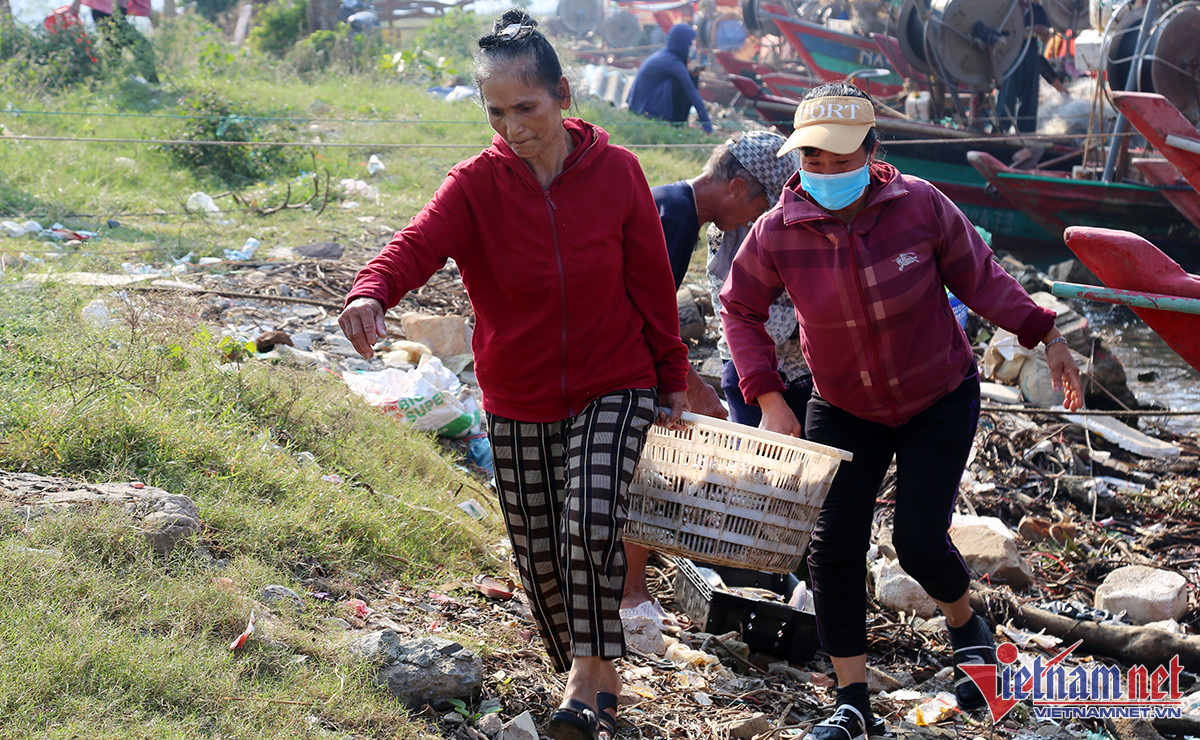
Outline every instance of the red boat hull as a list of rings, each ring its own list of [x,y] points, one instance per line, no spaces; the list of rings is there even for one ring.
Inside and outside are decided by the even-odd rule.
[[[968,154],[968,161],[1009,201],[1048,232],[1060,236],[1069,225],[1129,229],[1146,236],[1161,248],[1167,249],[1189,265],[1200,257],[1200,227],[1193,224],[1167,200],[1162,191],[1147,185],[1071,179],[1066,173],[1015,170],[986,153],[974,151]]]
[[[1159,188],[1164,197],[1193,224],[1200,228],[1200,192],[1190,186],[1171,163],[1162,159],[1146,159],[1134,158],[1131,163],[1143,174],[1149,184]]]
[[[1146,239],[1130,232],[1088,227],[1071,227],[1066,230],[1065,243],[1106,287],[1200,299],[1200,276],[1189,274]],[[1200,369],[1200,316],[1154,309],[1132,308],[1134,312],[1192,367]]]
[[[1200,134],[1175,106],[1162,96],[1155,94],[1127,92],[1113,92],[1112,99],[1117,108],[1150,143],[1173,165],[1195,190],[1200,191],[1200,151],[1192,151],[1168,143],[1167,136],[1176,136],[1200,146]]]

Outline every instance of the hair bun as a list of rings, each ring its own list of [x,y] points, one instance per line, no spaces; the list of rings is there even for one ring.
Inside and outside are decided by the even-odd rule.
[[[481,37],[478,41],[478,46],[482,49],[518,44],[523,42],[536,33],[537,22],[524,11],[513,9],[506,12],[495,22],[492,33]]]
[[[505,11],[493,26],[493,33],[497,34],[511,25],[526,26],[536,27],[539,24],[526,11],[516,8]]]

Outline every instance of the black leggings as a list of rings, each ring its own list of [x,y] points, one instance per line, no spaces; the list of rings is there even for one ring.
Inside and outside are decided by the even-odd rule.
[[[833,657],[851,657],[866,653],[866,560],[877,493],[894,454],[896,459],[897,477],[892,541],[901,566],[937,601],[953,602],[965,594],[969,583],[968,569],[947,535],[954,504],[978,422],[980,394],[978,377],[974,374],[932,406],[898,427],[865,421],[835,407],[815,394],[809,403],[805,427],[806,439],[853,452],[854,460],[841,463],[818,518],[811,540],[809,562],[819,634],[824,650]]]

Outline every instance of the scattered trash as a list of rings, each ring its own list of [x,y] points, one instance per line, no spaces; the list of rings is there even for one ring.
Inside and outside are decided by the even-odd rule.
[[[242,248],[237,250],[225,249],[224,254],[226,260],[235,261],[243,261],[251,259],[261,244],[258,240],[253,237],[248,237]]]
[[[920,703],[906,715],[905,719],[918,726],[926,726],[935,724],[957,712],[957,702],[953,694],[946,692],[939,692],[938,694]]]
[[[328,482],[336,484],[341,484],[343,481],[338,474],[329,474],[321,477],[322,480]]]
[[[373,611],[362,599],[352,598],[345,601],[345,609],[353,616],[363,618],[369,615]]]
[[[1181,451],[1178,446],[1150,437],[1114,418],[1102,416],[1087,416],[1068,414],[1067,419],[1086,428],[1123,449],[1141,456],[1161,458],[1178,457]]]
[[[195,192],[188,197],[185,204],[186,210],[194,212],[202,212],[212,214],[219,214],[221,210],[210,195],[202,192]]]
[[[10,220],[0,221],[0,233],[12,238],[16,238],[24,236],[26,232],[22,225]]]
[[[342,377],[351,390],[365,399],[367,403],[399,418],[417,429],[436,432],[444,437],[462,437],[479,424],[480,414],[474,398],[460,382],[435,356],[423,356],[417,368],[409,371],[387,368],[381,371],[343,372]]]
[[[474,498],[458,503],[458,507],[474,519],[484,519],[487,515],[486,511]]]
[[[111,229],[115,229],[120,228],[121,225],[120,222],[114,219],[109,219],[106,223],[107,227]]]
[[[369,159],[367,165],[367,170],[370,175],[375,175],[386,170],[386,167],[376,154],[372,154]]]
[[[345,196],[361,198],[378,202],[379,195],[378,189],[364,181],[352,178],[344,178],[338,182]]]
[[[243,647],[246,642],[255,629],[255,615],[252,610],[246,628],[230,645],[229,648],[232,651]]]
[[[454,102],[475,96],[478,93],[474,87],[460,85],[456,85],[451,87],[444,86],[427,88],[427,92],[448,102]]]
[[[509,599],[513,597],[517,586],[509,578],[495,578],[481,574],[473,576],[472,583],[475,589],[489,598],[498,599]]]
[[[111,314],[104,300],[100,299],[94,299],[83,307],[81,314],[84,321],[89,325],[97,329],[101,329],[105,328],[111,324]]]
[[[471,463],[478,467],[490,476],[494,474],[492,453],[489,440],[486,433],[473,434],[469,439],[468,448],[468,458]]]

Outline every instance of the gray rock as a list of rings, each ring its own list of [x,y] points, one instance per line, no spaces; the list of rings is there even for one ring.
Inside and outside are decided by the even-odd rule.
[[[539,735],[533,717],[529,711],[525,711],[504,725],[500,733],[496,740],[539,740]]]
[[[312,348],[313,340],[313,336],[310,332],[303,331],[292,334],[291,338],[294,346],[297,350],[308,351]]]
[[[504,725],[503,720],[497,712],[483,714],[475,723],[475,728],[488,737],[493,737],[502,731]]]
[[[770,730],[772,725],[772,719],[765,714],[759,712],[755,712],[724,718],[718,721],[717,728],[720,736],[742,740],[747,740]]]
[[[934,725],[926,726],[920,726],[907,722],[901,722],[894,728],[894,732],[897,737],[911,739],[922,738],[920,739],[954,740],[958,735],[952,730]]]
[[[490,699],[485,699],[480,702],[478,710],[481,714],[498,711],[503,707],[501,700],[497,698],[488,698]]]
[[[268,585],[259,592],[259,600],[269,606],[276,607],[281,605],[293,608],[299,611],[304,610],[305,606],[303,599],[293,590],[283,585]]]
[[[86,514],[105,506],[118,507],[138,525],[155,551],[164,554],[170,552],[179,542],[199,530],[200,519],[196,505],[190,498],[137,482],[91,484],[62,478],[0,471],[0,512],[19,509],[23,519],[61,512],[72,511]]]
[[[680,337],[686,341],[692,339],[698,340],[703,338],[706,326],[703,315],[694,298],[690,289],[683,287],[677,293],[677,307],[680,323]]]
[[[325,241],[295,247],[293,251],[297,254],[311,259],[338,260],[342,258],[345,249],[337,243]]]
[[[199,528],[199,521],[182,513],[175,513],[164,511],[158,511],[150,514],[142,520],[142,531],[154,551],[161,555],[167,555],[175,548],[178,543],[197,532]]]
[[[448,699],[469,697],[481,690],[483,679],[483,661],[472,651],[455,642],[432,636],[404,643],[395,631],[386,629],[377,631],[351,641],[348,646],[351,653],[362,659],[379,666],[375,681],[401,701],[411,707],[437,703]]]
[[[354,348],[350,340],[339,334],[327,334],[323,338],[326,351],[339,355],[349,357],[358,357],[358,352]]]
[[[1057,282],[1066,282],[1090,285],[1102,285],[1101,281],[1085,266],[1079,260],[1071,259],[1056,264],[1050,265],[1047,271],[1048,277]]]

